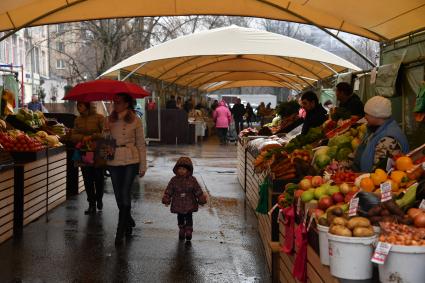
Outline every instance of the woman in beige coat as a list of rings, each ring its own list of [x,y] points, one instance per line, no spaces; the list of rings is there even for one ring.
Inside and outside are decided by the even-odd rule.
[[[131,216],[131,190],[134,180],[137,175],[143,177],[146,171],[146,149],[143,128],[141,120],[136,116],[133,106],[135,101],[127,94],[121,93],[114,96],[114,109],[108,120],[106,127],[109,128],[111,135],[116,141],[116,148],[113,160],[108,161],[108,169],[110,173],[115,196],[119,210],[119,218],[115,242],[116,246],[122,244],[125,236],[130,236],[135,225],[134,221]]]
[[[74,120],[74,127],[72,130],[70,139],[75,144],[82,141],[85,137],[100,138],[101,136],[104,123],[104,116],[95,112],[95,108],[89,103],[83,102],[77,102],[77,109],[80,114],[81,115]],[[85,165],[81,167],[85,188],[87,195],[87,199],[89,203],[89,207],[85,212],[85,214],[91,214],[96,213],[96,205],[99,210],[102,210],[103,206],[102,200],[104,191],[104,168],[99,168],[92,165]]]

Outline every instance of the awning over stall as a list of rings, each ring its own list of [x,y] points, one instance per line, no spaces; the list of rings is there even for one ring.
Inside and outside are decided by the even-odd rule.
[[[128,58],[107,70],[102,76],[114,74],[119,70],[130,72],[171,83],[203,90],[216,89],[230,87],[228,82],[232,82],[234,86],[278,86],[296,90],[301,90],[311,85],[316,81],[346,70],[359,70],[359,68],[346,60],[322,49],[295,39],[265,31],[234,26],[210,30],[181,37],[153,47],[143,51]]]
[[[0,30],[10,30],[30,26],[64,22],[79,21],[95,19],[146,16],[212,15],[223,15],[246,16],[266,18],[317,25],[323,27],[343,31],[381,41],[393,39],[425,28],[425,0],[419,0],[342,0],[294,0],[290,1],[276,0],[164,0],[157,1],[145,0],[1,0],[0,5]]]

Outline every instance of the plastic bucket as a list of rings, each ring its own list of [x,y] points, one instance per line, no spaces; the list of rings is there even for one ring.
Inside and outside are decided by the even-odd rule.
[[[373,274],[373,266],[371,259],[374,251],[372,244],[376,241],[377,237],[376,235],[371,237],[348,237],[338,236],[328,233],[329,245],[330,273],[334,276],[339,278],[355,280],[364,280],[372,278]]]
[[[320,262],[324,265],[329,265],[329,252],[328,235],[329,227],[327,226],[323,226],[318,224],[317,226],[319,233],[319,242],[320,258]]]
[[[413,283],[421,283],[425,282],[425,246],[407,246],[393,245],[383,265],[379,265],[379,278],[382,283],[392,282]]]

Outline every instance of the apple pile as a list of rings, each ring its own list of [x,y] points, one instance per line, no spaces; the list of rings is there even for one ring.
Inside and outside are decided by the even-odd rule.
[[[318,208],[324,211],[328,208],[335,204],[343,204],[349,202],[357,190],[346,183],[339,185],[332,185],[329,183],[325,183],[321,176],[307,176],[299,182],[299,188],[303,191],[296,192],[296,196],[300,196],[303,203],[307,203],[310,205],[317,205]]]
[[[0,132],[0,143],[6,151],[13,152],[34,152],[42,150],[45,148],[42,143],[22,132],[15,130],[8,132]]]

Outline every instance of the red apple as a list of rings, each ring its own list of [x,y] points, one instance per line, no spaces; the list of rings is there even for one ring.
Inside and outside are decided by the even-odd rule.
[[[299,184],[300,189],[305,190],[307,190],[311,188],[312,186],[311,180],[305,178],[301,180]]]
[[[317,187],[321,186],[324,182],[322,177],[320,176],[314,176],[312,179],[311,184],[312,182],[313,187]]]
[[[334,204],[332,198],[329,196],[326,196],[322,197],[319,201],[318,206],[321,210],[326,211],[326,209],[333,205]]]
[[[296,190],[294,194],[295,198],[300,198],[301,196],[304,192],[304,190],[300,189],[298,190]]]
[[[305,176],[304,179],[312,180],[313,176]]]
[[[335,203],[345,202],[344,201],[344,196],[341,192],[337,192],[332,195],[332,199],[334,202]]]
[[[318,208],[316,208],[313,213],[313,214],[317,219],[325,213],[324,211]]]
[[[350,201],[353,197],[355,193],[356,192],[349,191],[351,192],[349,192],[346,194],[344,199],[345,203],[349,203]]]

